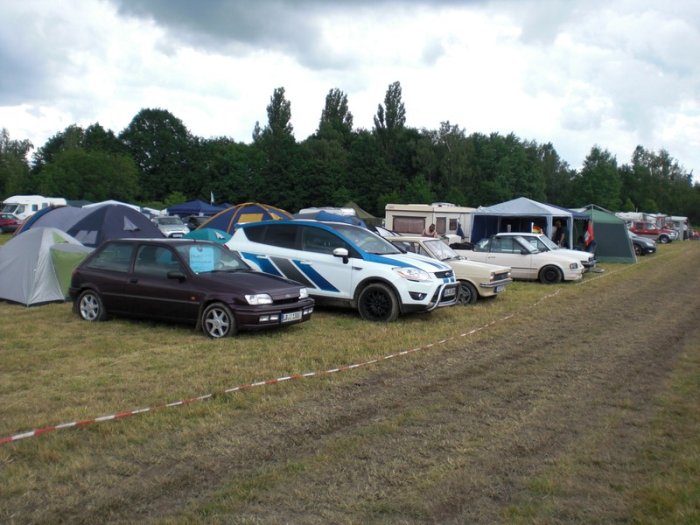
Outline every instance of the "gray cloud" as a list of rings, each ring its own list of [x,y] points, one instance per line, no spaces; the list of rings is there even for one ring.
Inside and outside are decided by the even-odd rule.
[[[435,8],[443,6],[482,4],[483,0],[343,0],[330,2],[323,0],[258,0],[253,3],[231,0],[209,0],[202,2],[192,2],[188,0],[172,0],[165,2],[158,0],[113,0],[122,15],[150,19],[168,31],[173,37],[187,42],[192,45],[220,52],[223,48],[233,52],[245,53],[262,49],[278,51],[294,56],[299,63],[311,69],[345,69],[353,66],[355,61],[351,55],[338,55],[329,51],[323,42],[319,23],[325,15],[336,15],[349,19],[359,11],[371,8],[381,16],[391,17],[391,10],[403,10],[424,7]],[[426,50],[425,58],[430,62],[435,60],[437,48],[433,47]]]

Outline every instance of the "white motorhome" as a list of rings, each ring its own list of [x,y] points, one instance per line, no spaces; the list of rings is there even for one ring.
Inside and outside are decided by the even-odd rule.
[[[63,206],[67,205],[66,199],[62,198],[44,197],[40,195],[17,195],[6,198],[2,203],[1,213],[8,213],[14,216],[19,220],[24,220],[41,209],[51,206]]]
[[[458,206],[450,203],[434,203],[430,204],[387,204],[385,208],[385,227],[396,232],[405,234],[420,235],[430,224],[435,224],[437,232],[442,236],[448,237],[451,242],[469,241],[471,230],[474,208]]]

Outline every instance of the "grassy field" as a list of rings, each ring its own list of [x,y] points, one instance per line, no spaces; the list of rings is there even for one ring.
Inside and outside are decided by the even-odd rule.
[[[82,323],[67,303],[28,308],[0,302],[0,436],[149,407],[150,412],[50,433],[0,445],[0,523],[103,522],[362,523],[366,522],[541,523],[700,523],[700,313],[700,242],[669,244],[636,265],[602,265],[606,273],[587,276],[583,283],[550,286],[516,282],[498,299],[404,318],[389,325],[365,323],[351,311],[318,309],[311,322],[274,332],[245,334],[222,341],[211,341],[190,327],[117,319],[97,324]],[[303,373],[310,377],[228,392],[233,387]],[[164,404],[211,394],[211,399],[168,409]],[[363,365],[337,374],[332,369],[358,364]]]

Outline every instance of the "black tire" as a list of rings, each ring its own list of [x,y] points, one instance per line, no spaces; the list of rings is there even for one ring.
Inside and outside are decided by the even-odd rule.
[[[235,319],[230,309],[223,303],[218,302],[208,305],[204,310],[201,317],[201,324],[203,332],[209,337],[216,339],[235,335],[237,331]]]
[[[561,270],[557,267],[552,265],[547,265],[540,270],[539,279],[541,283],[548,284],[556,284],[562,281],[563,277]]]
[[[108,317],[101,298],[98,293],[93,290],[85,290],[79,296],[76,304],[76,308],[78,313],[82,319],[91,322],[96,322],[103,321]]]
[[[634,244],[634,249],[635,253],[637,256],[641,256],[644,254],[640,246],[636,244]]]
[[[658,237],[658,242],[662,244],[666,244],[670,242],[670,238],[666,235],[662,235]]]
[[[399,303],[394,293],[387,285],[380,283],[374,283],[366,286],[360,293],[358,299],[358,309],[361,317],[365,320],[376,322],[393,322],[398,318],[399,312]]]
[[[459,286],[457,301],[458,303],[467,306],[476,303],[478,298],[478,293],[476,287],[471,283],[467,281],[459,281],[460,288]]]

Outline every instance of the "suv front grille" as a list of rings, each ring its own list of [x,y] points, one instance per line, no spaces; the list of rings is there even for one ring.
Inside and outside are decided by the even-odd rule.
[[[444,270],[446,271],[441,271],[435,272],[435,276],[441,279],[448,278],[450,278],[454,276],[453,270]]]

